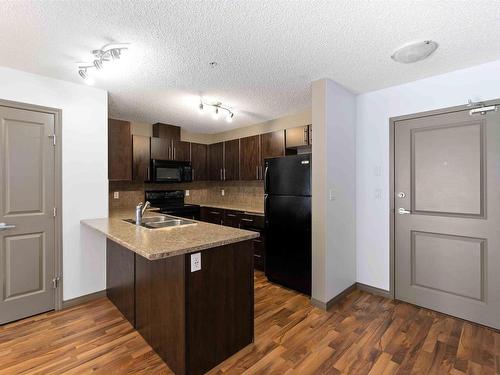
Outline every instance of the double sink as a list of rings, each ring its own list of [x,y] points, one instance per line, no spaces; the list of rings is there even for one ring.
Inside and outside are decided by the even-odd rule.
[[[192,224],[196,224],[196,222],[191,220],[178,218],[173,216],[167,215],[163,215],[159,216],[155,216],[143,217],[140,226],[150,229],[158,229],[172,227],[176,227],[188,225]],[[135,219],[122,219],[126,222],[136,225]]]

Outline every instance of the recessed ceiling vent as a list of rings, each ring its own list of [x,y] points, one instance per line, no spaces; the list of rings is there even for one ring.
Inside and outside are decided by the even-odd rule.
[[[438,48],[438,44],[434,41],[430,40],[426,40],[424,41],[414,42],[406,44],[400,48],[395,51],[391,56],[394,61],[407,64],[412,63],[423,60],[429,56]]]

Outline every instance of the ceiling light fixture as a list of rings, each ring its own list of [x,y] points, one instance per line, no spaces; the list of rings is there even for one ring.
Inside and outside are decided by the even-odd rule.
[[[207,102],[203,102],[203,100],[200,100],[200,104],[198,106],[200,114],[202,114],[206,106],[213,108],[214,112],[213,111],[212,118],[214,119],[218,119],[219,117],[220,112],[222,111],[226,113],[226,121],[228,122],[232,122],[234,117],[234,113],[231,108],[228,107],[224,105],[220,102],[213,102],[211,103]]]
[[[127,50],[130,43],[115,43],[113,44],[109,44],[104,46],[100,49],[91,51],[94,58],[93,62],[83,63],[79,64],[78,69],[78,73],[82,79],[84,79],[86,83],[93,84],[92,76],[91,78],[88,73],[88,69],[93,69],[100,70],[104,69],[106,62],[114,61],[120,59],[123,50]]]
[[[423,60],[428,57],[438,48],[438,44],[434,41],[430,40],[425,40],[406,44],[396,50],[391,56],[394,61],[407,64],[417,62]]]

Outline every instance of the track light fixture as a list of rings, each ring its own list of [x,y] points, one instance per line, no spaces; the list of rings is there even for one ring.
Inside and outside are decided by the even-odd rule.
[[[95,59],[91,62],[79,64],[78,69],[78,73],[82,79],[84,79],[86,83],[91,84],[93,83],[93,79],[89,76],[88,69],[92,69],[101,70],[104,68],[106,62],[112,61],[120,59],[123,50],[127,50],[129,43],[115,43],[113,44],[108,44],[104,46],[100,49],[91,51],[94,58]]]
[[[213,108],[214,112],[213,112],[212,116],[214,119],[218,119],[219,117],[220,112],[222,111],[226,113],[226,117],[225,117],[227,122],[232,122],[234,117],[234,112],[228,107],[224,105],[220,102],[211,102],[213,103],[203,102],[201,99],[198,107],[201,115],[204,111],[205,107],[209,107]]]

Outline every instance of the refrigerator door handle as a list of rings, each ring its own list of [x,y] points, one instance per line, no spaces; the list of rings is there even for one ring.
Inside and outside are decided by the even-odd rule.
[[[264,184],[264,192],[268,191],[267,190],[267,179],[268,171],[268,167],[267,164],[264,170],[264,178],[263,176]]]
[[[268,203],[268,194],[264,194],[264,212],[265,222],[265,226],[267,226],[268,222],[268,207],[267,209]]]

